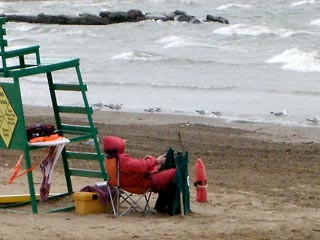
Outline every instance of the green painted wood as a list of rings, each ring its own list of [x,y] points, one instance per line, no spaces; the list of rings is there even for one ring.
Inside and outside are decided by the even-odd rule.
[[[64,132],[69,132],[84,133],[88,133],[92,132],[92,128],[90,126],[76,125],[67,124],[63,124],[62,123],[61,128]]]
[[[87,140],[91,138],[94,138],[95,135],[93,135],[90,133],[91,134],[77,136],[73,137],[69,137],[68,139],[72,142],[76,142],[83,141]]]
[[[46,212],[48,213],[52,213],[63,212],[67,212],[75,210],[75,206],[73,205],[71,206],[61,208],[53,209],[52,209]]]
[[[97,153],[77,152],[67,151],[68,146],[66,146],[66,150],[62,152],[62,156],[64,161],[67,183],[72,176],[86,177],[99,178],[107,179],[107,175],[104,166],[104,157],[101,153],[99,144],[97,138],[97,134],[98,132],[93,123],[91,115],[93,114],[93,110],[89,105],[86,96],[87,87],[82,80],[79,66],[77,66],[76,70],[79,82],[79,85],[71,84],[55,84],[51,76],[49,80],[49,86],[53,104],[55,110],[54,112],[56,120],[59,124],[58,132],[59,130],[63,134],[69,134],[68,138],[71,142],[71,143],[83,141],[91,138],[94,139],[94,146]],[[79,91],[82,95],[84,106],[80,107],[76,106],[58,106],[56,96],[56,91]],[[88,125],[75,125],[62,123],[60,115],[61,113],[65,113],[80,114],[86,115],[88,121]],[[69,164],[68,161],[72,159],[84,161],[99,161],[100,171],[94,171],[85,169],[81,169],[69,168]],[[72,189],[72,185],[70,183],[70,190]],[[70,134],[75,136],[69,136]]]
[[[6,58],[11,58],[15,57],[22,56],[30,54],[33,54],[39,51],[39,46],[32,46],[30,47],[22,48],[11,50],[5,52],[6,56]]]
[[[85,85],[81,86],[76,84],[55,84],[53,85],[54,89],[54,90],[67,91],[87,91],[87,86]]]
[[[97,153],[92,153],[76,152],[72,152],[66,151],[68,159],[80,159],[91,160],[98,161],[99,159],[99,155],[98,157]]]
[[[24,150],[26,143],[25,138],[26,140],[25,123],[24,116],[22,107],[20,87],[17,80],[17,82],[8,83],[0,82],[0,91],[2,87],[3,92],[0,95],[1,102],[0,103],[3,107],[0,107],[0,126],[8,126],[4,122],[6,117],[11,119],[8,119],[9,124],[11,122],[13,123],[8,125],[12,133],[9,144],[7,145],[4,140],[6,137],[4,136],[0,137],[0,148],[8,148],[13,149]],[[11,109],[7,116],[5,116],[5,112]]]
[[[31,67],[35,66],[34,64],[30,65],[31,64],[27,64],[23,62],[23,66],[21,66],[21,61],[20,59],[20,63],[19,65],[15,65],[4,68],[0,68],[0,77],[6,77],[8,76],[8,72],[12,70],[20,69],[21,67],[28,68],[26,67]],[[6,63],[5,64],[6,66]]]
[[[95,149],[99,157],[99,164],[101,171],[102,176],[101,177],[105,180],[109,179],[108,178],[108,176],[105,170],[104,160],[104,156],[101,152],[99,144],[98,139],[95,133],[92,134],[95,134],[95,137],[93,137]],[[85,92],[83,91],[82,90],[82,95],[84,102],[84,104],[87,110],[88,115],[87,115],[89,123],[89,124],[91,127],[91,129],[95,129],[92,117],[92,108],[90,107],[89,106],[88,100]],[[77,74],[80,86],[81,85],[83,85],[83,82],[79,66],[77,66],[76,69]],[[89,113],[90,111],[90,115]]]
[[[7,40],[3,39],[0,39],[0,45],[3,46],[7,46]]]
[[[56,127],[60,134],[64,135],[63,131],[61,130],[62,128],[62,122],[60,117],[60,113],[58,108],[57,99],[54,87],[53,77],[51,72],[48,72],[47,74],[46,72],[47,78],[52,104],[55,118],[56,122]],[[73,193],[73,190],[71,178],[68,159],[66,153],[66,146],[62,151],[61,155],[62,157],[62,161],[65,174],[65,177],[67,188],[68,193],[71,194]]]
[[[65,113],[82,114],[93,113],[93,112],[92,108],[81,107],[73,106],[58,106],[58,109],[60,113]]]
[[[24,158],[25,168],[28,169],[31,167],[31,163],[25,127],[26,127],[23,110],[20,87],[19,83],[19,79],[15,78],[12,83],[6,83],[0,82],[0,124],[1,133],[0,134],[0,148],[13,149],[21,150],[24,154]],[[33,179],[32,171],[27,173],[28,184],[29,186],[30,200],[32,207],[32,212],[37,213],[38,211]]]
[[[80,169],[70,168],[70,175],[75,176],[81,177],[96,178],[103,178],[104,176],[104,174],[100,171],[92,170],[88,170]]]
[[[2,29],[1,27],[0,32],[1,37],[2,36],[6,35],[6,29]]]
[[[0,82],[0,124],[6,131],[0,135],[0,148],[18,149],[24,151],[24,158],[26,165],[26,169],[31,168],[30,152],[33,148],[28,146],[27,138],[25,128],[25,124],[19,80],[23,77],[39,74],[45,74],[47,78],[57,130],[62,135],[66,134],[71,135],[70,139],[71,143],[78,142],[89,139],[93,139],[95,152],[79,152],[67,151],[68,143],[62,151],[62,158],[67,188],[67,192],[61,195],[72,194],[73,190],[71,176],[78,176],[94,178],[101,178],[107,181],[107,174],[104,167],[104,157],[101,152],[97,136],[98,132],[94,125],[92,118],[93,110],[89,105],[86,94],[87,87],[83,82],[80,70],[80,63],[78,58],[49,64],[41,64],[39,46],[34,46],[6,51],[7,42],[3,37],[6,33],[5,29],[1,27],[5,22],[3,18],[0,18],[0,44],[2,64],[0,71],[0,76],[13,79],[11,83],[6,82],[4,83]],[[56,91],[77,91],[82,96],[83,102],[83,106],[58,106],[57,101]],[[78,79],[79,84],[62,84],[54,83],[52,72],[72,68],[74,69]],[[88,122],[82,125],[63,124],[60,113],[73,113],[85,115]],[[71,168],[69,166],[69,159],[85,161],[98,161],[101,170],[94,170]],[[27,174],[29,187],[30,199],[33,214],[38,212],[37,203],[34,186],[32,171]],[[16,65],[7,65],[7,58],[18,58],[20,64]],[[35,63],[27,63],[25,56],[30,54],[35,55]],[[50,210],[50,212],[55,212],[61,210]],[[64,209],[71,209],[72,207],[61,208]]]
[[[8,77],[23,77],[40,74],[43,73],[52,72],[66,69],[74,67],[78,65],[79,63],[79,59],[75,59],[71,60],[57,63],[47,64],[43,64],[26,68],[17,69],[11,70],[8,72]]]

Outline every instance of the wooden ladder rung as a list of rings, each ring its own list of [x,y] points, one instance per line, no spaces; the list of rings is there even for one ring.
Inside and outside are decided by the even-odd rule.
[[[101,171],[91,170],[79,169],[73,168],[69,168],[70,174],[72,176],[86,177],[93,178],[103,178],[103,175]]]
[[[83,114],[92,114],[93,112],[92,108],[91,107],[85,108],[86,107],[69,106],[58,106],[58,111],[61,113],[66,113]]]
[[[68,151],[66,152],[68,159],[76,159],[89,160],[98,161],[99,159],[99,155],[96,153],[80,152],[74,152]]]
[[[87,87],[84,83],[84,85],[74,84],[53,84],[54,90],[65,91],[87,91]]]
[[[22,57],[29,54],[39,53],[39,46],[37,45],[35,46],[33,46],[21,48],[12,50],[6,51],[6,58],[9,58],[20,57],[18,56]]]
[[[92,134],[87,134],[89,135],[84,135],[73,137],[71,137],[67,138],[71,141],[69,142],[77,142],[86,140],[92,138]]]
[[[73,133],[71,132],[78,133],[90,133],[92,132],[92,128],[89,126],[79,125],[63,124],[61,126],[61,130],[64,132],[68,132]]]

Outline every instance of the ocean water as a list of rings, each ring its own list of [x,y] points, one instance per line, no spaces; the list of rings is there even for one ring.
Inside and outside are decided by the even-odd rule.
[[[178,9],[204,20],[207,14],[228,18],[231,24],[211,23],[194,24],[174,22],[146,21],[135,23],[126,23],[103,26],[70,26],[20,23],[7,23],[7,36],[10,46],[40,45],[42,59],[59,60],[74,58],[80,58],[82,77],[88,87],[88,96],[90,104],[119,104],[123,107],[117,111],[142,112],[150,108],[160,108],[162,112],[153,114],[170,113],[192,115],[199,115],[198,109],[207,117],[218,118],[213,112],[222,112],[220,117],[228,121],[243,121],[314,127],[319,127],[320,124],[311,123],[306,119],[320,116],[320,52],[319,48],[320,28],[320,0],[272,0],[268,1],[258,0],[113,0],[99,0],[61,1],[12,1],[0,2],[0,14],[12,14],[35,15],[40,13],[76,15],[80,13],[98,14],[101,10],[124,11],[131,9],[140,9],[143,13],[168,14]],[[46,79],[44,74],[21,80],[24,104],[51,106]],[[59,102],[77,105],[81,101],[75,95],[59,95]],[[74,82],[73,74],[67,71],[56,74],[57,81],[66,82]],[[285,116],[274,116],[269,113],[285,110],[289,113]]]

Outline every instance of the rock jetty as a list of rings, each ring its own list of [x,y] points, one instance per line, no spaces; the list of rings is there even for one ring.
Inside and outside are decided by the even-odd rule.
[[[20,15],[10,15],[2,14],[1,17],[5,17],[6,21],[19,22],[36,23],[51,24],[74,25],[105,25],[118,23],[133,22],[137,22],[146,20],[165,21],[170,21],[187,22],[197,24],[205,22],[217,22],[225,24],[229,24],[229,20],[223,17],[219,16],[207,15],[206,19],[202,20],[188,14],[183,11],[177,10],[171,13],[167,14],[158,14],[158,15],[149,13],[143,14],[140,10],[136,9],[132,9],[128,11],[118,11],[114,12],[106,11],[102,11],[97,15],[84,13],[77,16],[59,15],[52,15],[40,14],[36,16]]]

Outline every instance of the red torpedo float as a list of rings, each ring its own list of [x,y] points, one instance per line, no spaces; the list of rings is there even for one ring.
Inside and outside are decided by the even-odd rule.
[[[203,162],[200,158],[198,159],[197,160],[195,166],[195,180],[194,185],[196,188],[196,200],[199,202],[207,202],[207,187],[206,172],[205,167]]]

